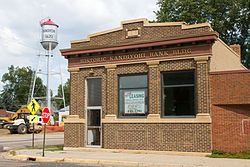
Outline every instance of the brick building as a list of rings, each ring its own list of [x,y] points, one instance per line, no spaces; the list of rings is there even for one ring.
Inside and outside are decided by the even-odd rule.
[[[8,110],[5,109],[0,109],[0,117],[11,117],[12,113],[6,111]]]
[[[236,71],[210,72],[210,79],[211,101],[211,107],[212,129],[212,145],[214,150],[222,150],[230,152],[250,151],[250,70],[239,71],[235,70]]]
[[[71,115],[65,122],[64,146],[69,148],[76,147],[100,147],[110,149],[125,149],[171,151],[200,152],[211,152],[213,147],[220,148],[221,142],[213,139],[212,135],[219,137],[219,133],[212,128],[212,109],[216,112],[218,106],[216,102],[220,95],[216,88],[220,83],[215,82],[224,74],[219,71],[232,71],[236,70],[247,71],[240,61],[240,51],[239,46],[235,45],[231,48],[218,38],[218,33],[213,30],[210,24],[206,23],[193,25],[188,25],[184,22],[150,23],[145,19],[134,20],[121,22],[121,27],[90,35],[85,39],[71,41],[71,48],[61,50],[62,55],[68,60],[68,70],[70,74],[71,87],[70,108]],[[250,103],[249,98],[249,83],[245,95],[244,109],[246,113],[245,120],[249,120],[248,108]],[[228,108],[219,108],[217,112],[222,112]],[[249,138],[249,133],[246,133],[246,143]],[[241,109],[241,102],[236,104]],[[218,119],[223,119],[218,116],[214,115]]]

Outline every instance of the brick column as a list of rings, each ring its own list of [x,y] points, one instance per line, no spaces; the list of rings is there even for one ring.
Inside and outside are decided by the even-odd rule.
[[[161,114],[161,82],[159,67],[159,61],[150,61],[152,62],[147,62],[147,64],[149,68],[148,77],[149,95],[149,114]]]
[[[82,98],[79,98],[79,85],[82,84],[80,78],[80,69],[78,68],[69,68],[68,70],[70,73],[70,92],[71,90],[70,99],[70,115],[66,122],[66,120],[65,119],[64,126],[64,147],[83,147],[84,145],[84,126],[85,120],[83,119],[79,119],[79,115],[81,115],[80,111],[81,107],[80,108],[79,102],[81,105],[82,101]]]
[[[117,104],[114,103],[116,102],[115,95],[117,94],[116,89],[115,83],[116,79],[116,70],[115,72],[116,68],[116,65],[108,65],[104,67],[107,69],[107,104],[106,102],[107,106],[107,115],[115,115],[116,113],[115,109],[116,109]]]
[[[77,105],[77,109],[79,116],[80,120],[81,119],[85,118],[85,95],[86,97],[85,92],[86,94],[85,89],[86,84],[85,86],[86,73],[89,74],[85,71],[83,71],[81,70],[78,75],[78,89],[77,87],[78,91]]]
[[[84,140],[85,134],[84,136],[85,130],[85,119],[79,119],[79,116],[77,115],[70,115],[64,122],[64,147],[84,147],[85,138]]]
[[[202,113],[209,113],[209,86],[208,69],[208,57],[197,57],[196,59],[195,57],[196,65],[196,89],[197,101],[197,114]]]
[[[79,73],[80,69],[78,68],[69,68],[68,70],[70,73],[70,89],[71,93],[70,98],[70,114],[73,115],[79,115],[77,108],[78,92],[78,88],[79,82],[78,84],[79,77]]]

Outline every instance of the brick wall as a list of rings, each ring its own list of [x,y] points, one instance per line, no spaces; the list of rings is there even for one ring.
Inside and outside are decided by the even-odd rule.
[[[70,93],[71,91],[70,96],[70,111],[71,115],[78,115],[77,105],[78,93],[78,73],[76,72],[71,72],[70,75]]]
[[[211,73],[210,77],[211,97],[212,109],[211,107],[212,125],[212,146],[213,150],[223,150],[229,152],[233,152],[250,151],[250,113],[250,69],[245,71],[241,71],[221,72]]]
[[[212,104],[250,104],[250,70],[244,70],[246,71],[217,72],[211,73],[210,77],[211,91],[211,100]]]
[[[103,118],[108,114],[113,114],[118,115],[118,76],[126,74],[143,74],[147,73],[149,78],[149,114],[161,114],[161,77],[160,73],[164,71],[181,70],[196,70],[196,77],[203,77],[208,75],[206,68],[207,68],[207,61],[198,62],[193,59],[189,59],[185,60],[178,60],[132,64],[124,65],[108,65],[105,67],[91,68],[81,69],[77,71],[71,72],[71,111],[72,115],[79,115],[80,120],[85,118],[85,81],[87,77],[102,77],[102,96]],[[118,123],[114,124],[110,123],[105,123],[103,126],[103,147],[113,149],[137,149],[175,151],[184,151],[207,152],[211,152],[211,124],[207,123],[160,123],[162,124],[144,123]],[[74,123],[65,123],[65,147],[77,147],[84,146],[84,124]],[[198,96],[197,101],[198,104],[208,100],[208,95],[205,90],[202,95]],[[197,84],[208,85],[207,80],[200,80]],[[207,110],[202,109],[197,113],[207,113]],[[202,64],[205,68],[196,68]],[[201,87],[197,86],[198,91]]]
[[[139,41],[147,41],[151,40],[151,41],[155,40],[177,37],[181,37],[189,35],[198,34],[204,33],[212,31],[210,27],[206,26],[207,27],[200,27],[189,29],[182,29],[182,25],[161,26],[143,26],[143,21],[139,22],[135,22],[127,24],[123,24],[123,29],[104,34],[103,34],[96,36],[90,37],[90,41],[81,42],[77,43],[71,43],[71,48],[77,48],[81,47],[82,49],[97,46],[114,45],[127,43]],[[132,30],[140,28],[140,37],[132,38],[126,38],[127,32],[126,30]]]
[[[233,49],[234,52],[241,56],[241,46],[239,45],[230,45],[230,48]]]
[[[0,116],[9,117],[13,116],[12,115],[11,113],[6,112],[6,110],[4,109],[0,109]]]
[[[250,110],[250,105],[213,105],[212,108],[212,140],[213,150],[223,150],[229,152],[231,152],[250,151],[250,134],[248,130],[247,132],[247,128],[243,126],[246,124],[243,120],[245,119],[250,121],[250,113],[249,108]],[[248,129],[249,127],[250,126],[248,123]],[[246,132],[244,133],[244,129]]]
[[[149,79],[148,83],[149,87],[149,113],[154,114],[161,114],[161,81],[161,77],[159,69],[159,63],[150,63],[152,64],[148,64],[149,71],[148,73]]]
[[[84,147],[85,125],[86,124],[74,123],[65,123],[64,126],[64,147]]]
[[[150,150],[196,152],[211,152],[211,124],[207,123],[180,123],[182,124],[174,123],[155,124],[137,123],[105,123],[103,126],[103,147],[109,149],[129,149]],[[113,87],[108,89],[108,98],[109,100],[107,105],[111,104],[111,112],[108,108],[106,113],[118,115],[118,76],[126,74],[136,74],[140,73],[143,74],[147,73],[149,82],[149,114],[161,114],[161,77],[160,73],[164,71],[183,70],[187,70],[196,69],[196,78],[206,78],[199,80],[197,88],[202,94],[198,96],[197,103],[202,106],[208,102],[208,72],[207,61],[196,61],[192,59],[187,60],[178,60],[158,62],[153,62],[137,64],[124,65],[120,65],[112,69],[112,71],[107,73],[108,81]],[[209,109],[206,104],[205,107],[199,109],[197,113],[207,113]]]
[[[103,147],[109,149],[121,149],[144,150],[170,151],[196,152],[211,152],[211,124],[192,124],[184,123],[182,124],[103,124]]]

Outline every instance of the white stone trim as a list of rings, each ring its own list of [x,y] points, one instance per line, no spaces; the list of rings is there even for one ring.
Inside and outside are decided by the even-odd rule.
[[[198,113],[195,118],[162,118],[161,119],[160,114],[150,114],[146,117],[148,118],[139,119],[141,118],[135,119],[128,119],[126,118],[118,119],[116,115],[106,115],[104,119],[102,119],[102,123],[211,123],[211,119],[210,114],[206,113]]]
[[[68,118],[64,120],[64,124],[73,123],[75,124],[78,123],[84,124],[85,123],[85,119],[81,119],[80,120],[79,115],[69,115],[69,117]]]

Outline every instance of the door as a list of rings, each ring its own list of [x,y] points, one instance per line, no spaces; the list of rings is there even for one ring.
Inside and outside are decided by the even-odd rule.
[[[101,78],[89,78],[87,79],[86,80],[86,108],[85,112],[86,114],[85,116],[86,120],[85,135],[85,143],[87,147],[101,147],[102,131],[101,123],[102,113],[102,89],[101,91],[102,86],[102,82]]]
[[[101,146],[101,130],[102,132],[101,125],[101,109],[88,109],[87,112],[87,146]]]

